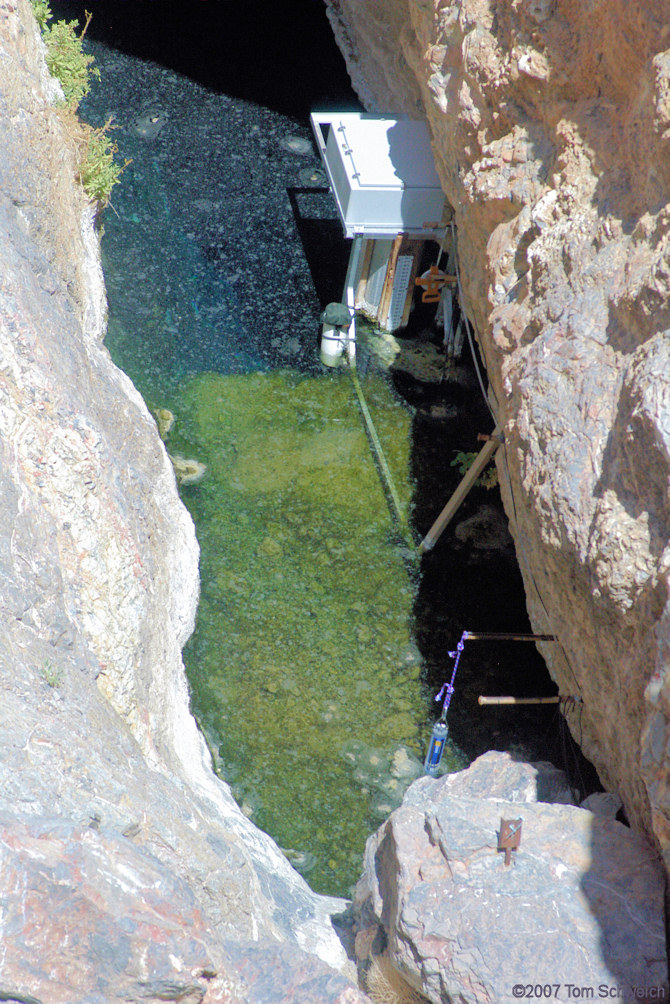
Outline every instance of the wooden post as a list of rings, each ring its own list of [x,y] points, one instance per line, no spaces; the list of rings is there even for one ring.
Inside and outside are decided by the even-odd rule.
[[[378,317],[379,324],[382,328],[386,327],[389,309],[390,305],[397,262],[398,257],[403,240],[403,235],[401,234],[394,238],[392,247],[388,262],[384,284],[379,304]]]
[[[365,239],[363,257],[360,273],[360,278],[357,287],[355,301],[356,309],[358,309],[365,297],[365,292],[369,275],[369,271],[375,242],[373,239]]]
[[[419,546],[419,553],[423,553],[432,549],[441,534],[451,520],[479,476],[493,456],[501,443],[501,427],[496,427],[494,431],[484,445],[480,452],[431,528],[424,538]]]

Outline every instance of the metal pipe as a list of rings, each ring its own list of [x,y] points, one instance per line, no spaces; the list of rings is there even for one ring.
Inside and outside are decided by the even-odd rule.
[[[395,515],[399,529],[410,551],[414,550],[415,545],[398,493],[371,415],[355,368],[351,366],[350,373],[370,443],[373,449],[382,478],[382,487],[387,498],[391,502],[392,515]]]
[[[478,705],[529,705],[558,704],[562,698],[559,694],[555,696],[530,698],[519,698],[511,696],[479,696],[478,701]]]
[[[463,641],[552,641],[556,640],[554,635],[546,634],[520,634],[500,632],[496,633],[482,633],[464,632],[463,637]]]
[[[356,307],[355,288],[358,268],[364,242],[362,237],[357,235],[353,239],[345,281],[343,296],[343,301],[349,309],[352,317],[351,323],[347,331],[346,348],[347,361],[352,368],[356,366],[356,322],[355,313]]]

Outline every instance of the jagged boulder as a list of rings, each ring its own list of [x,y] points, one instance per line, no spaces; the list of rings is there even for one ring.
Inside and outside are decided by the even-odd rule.
[[[551,765],[515,763],[508,754],[488,753],[465,771],[439,779],[421,778],[410,787],[402,804],[367,843],[365,871],[356,891],[357,951],[362,961],[383,950],[407,981],[436,1004],[449,1000],[472,1004],[500,1004],[537,993],[524,987],[552,987],[547,996],[565,1001],[575,998],[574,989],[592,988],[594,1000],[603,995],[632,1002],[642,986],[658,999],[666,986],[667,973],[663,905],[664,888],[662,866],[652,847],[628,827],[577,806],[544,801],[547,797],[571,798],[566,778]],[[505,852],[498,849],[501,820],[522,820],[520,845],[505,864]]]

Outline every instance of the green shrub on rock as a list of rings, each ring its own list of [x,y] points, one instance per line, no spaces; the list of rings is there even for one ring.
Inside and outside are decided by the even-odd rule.
[[[465,475],[477,458],[479,454],[476,452],[470,452],[458,451],[451,462],[450,466],[457,467],[461,475]],[[496,468],[488,468],[475,482],[475,486],[482,487],[489,489],[497,487],[499,483]]]
[[[88,196],[103,207],[108,204],[113,187],[119,182],[121,174],[129,161],[121,165],[115,159],[118,148],[109,135],[112,119],[108,120],[102,128],[89,130],[84,157],[79,165],[78,176]]]
[[[49,4],[46,0],[32,0],[33,12],[41,32],[46,28],[47,23],[52,17],[52,13]]]
[[[77,175],[88,197],[103,207],[109,203],[111,192],[128,162],[120,166],[114,158],[119,149],[109,135],[111,120],[107,121],[103,127],[95,129],[81,122],[75,114],[81,101],[89,92],[92,78],[100,78],[99,70],[94,66],[94,57],[84,52],[82,44],[92,16],[86,11],[86,21],[81,34],[77,34],[78,22],[60,20],[50,25],[53,16],[47,0],[32,0],[33,9],[46,49],[46,62],[50,73],[60,82],[64,97],[63,117],[66,127],[73,137],[80,151]]]
[[[62,87],[66,104],[75,111],[84,97],[89,92],[92,77],[99,78],[99,70],[93,66],[94,57],[84,52],[82,46],[84,37],[92,16],[86,11],[86,23],[80,35],[75,32],[79,22],[59,20],[53,24],[48,24],[52,17],[48,4],[38,0],[36,14],[46,49],[46,61],[50,73],[58,79]]]

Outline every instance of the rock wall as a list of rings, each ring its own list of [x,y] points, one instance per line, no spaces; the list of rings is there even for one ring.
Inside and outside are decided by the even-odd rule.
[[[486,362],[491,405],[506,435],[496,461],[534,629],[558,637],[541,650],[562,694],[581,699],[566,713],[573,733],[607,785],[621,795],[632,825],[654,836],[670,866],[669,716],[670,712],[668,569],[670,442],[670,287],[668,186],[670,179],[670,27],[665,6],[646,0],[634,4],[613,0],[326,0],[334,29],[360,96],[370,110],[425,116],[431,128],[437,168],[455,213],[466,306]]]
[[[180,649],[193,628],[198,592],[198,549],[192,524],[178,497],[174,474],[152,418],[128,379],[114,367],[104,346],[105,299],[93,213],[76,181],[76,128],[51,105],[54,88],[45,71],[41,45],[28,0],[0,4],[0,588],[0,942],[0,998],[68,1004],[126,1000],[350,1002],[365,1000],[342,972],[346,959],[328,917],[341,904],[314,895],[269,838],[254,828],[210,769],[209,755],[190,713]]]

